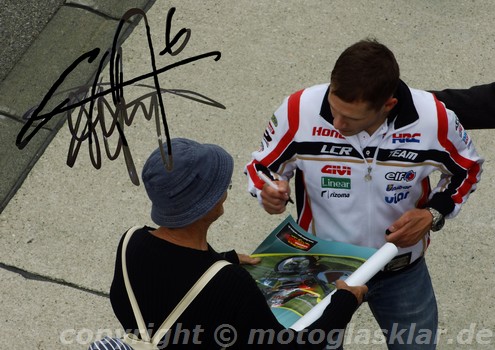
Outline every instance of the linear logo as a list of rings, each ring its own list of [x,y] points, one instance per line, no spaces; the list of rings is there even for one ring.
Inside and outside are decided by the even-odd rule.
[[[344,178],[326,177],[322,177],[321,180],[321,184],[322,188],[328,188],[339,189],[350,190],[351,188],[351,179],[349,178]]]

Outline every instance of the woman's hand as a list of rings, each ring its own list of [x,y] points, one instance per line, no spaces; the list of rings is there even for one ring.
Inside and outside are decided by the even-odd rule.
[[[245,254],[241,254],[237,253],[237,254],[239,261],[240,264],[250,265],[254,265],[258,264],[261,260],[260,258],[254,258],[250,256]]]
[[[349,286],[342,280],[337,280],[336,283],[337,289],[342,289],[350,291],[355,296],[357,300],[359,305],[363,302],[364,296],[367,292],[368,291],[368,287],[364,285],[362,286]]]

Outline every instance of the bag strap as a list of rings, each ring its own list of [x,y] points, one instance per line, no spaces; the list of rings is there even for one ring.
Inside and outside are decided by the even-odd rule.
[[[125,235],[122,247],[122,268],[125,285],[131,305],[140,333],[142,341],[151,342],[156,346],[169,330],[183,312],[212,278],[225,266],[231,263],[224,260],[217,261],[208,268],[181,300],[174,309],[164,321],[151,340],[136,299],[134,294],[128,277],[126,259],[126,251],[129,240],[135,231],[141,227],[135,226],[130,229]]]
[[[193,286],[186,294],[179,303],[169,315],[156,332],[152,339],[153,344],[157,345],[160,341],[170,329],[175,322],[178,318],[201,291],[216,274],[225,266],[231,264],[231,263],[224,260],[219,260],[209,267],[205,272],[196,282]]]
[[[147,342],[150,342],[150,337],[143,319],[139,306],[137,302],[131,285],[129,279],[127,270],[126,255],[126,251],[129,240],[136,230],[140,228],[139,226],[134,226],[126,232],[123,243],[121,256],[122,266],[123,275],[126,289],[137,324],[141,335],[141,339]]]

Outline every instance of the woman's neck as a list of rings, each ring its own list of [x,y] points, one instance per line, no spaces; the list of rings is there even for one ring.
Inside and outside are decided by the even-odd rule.
[[[185,247],[204,251],[208,251],[208,245],[206,237],[207,235],[207,228],[201,226],[203,225],[193,225],[195,224],[182,228],[172,228],[160,227],[154,231],[150,231],[150,233],[159,238],[167,241],[174,244]]]

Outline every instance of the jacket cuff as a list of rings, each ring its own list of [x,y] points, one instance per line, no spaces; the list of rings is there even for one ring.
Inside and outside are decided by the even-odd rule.
[[[454,201],[452,199],[449,194],[443,193],[436,193],[425,206],[426,207],[430,207],[435,209],[439,212],[445,217],[453,211],[454,211],[455,205]]]

